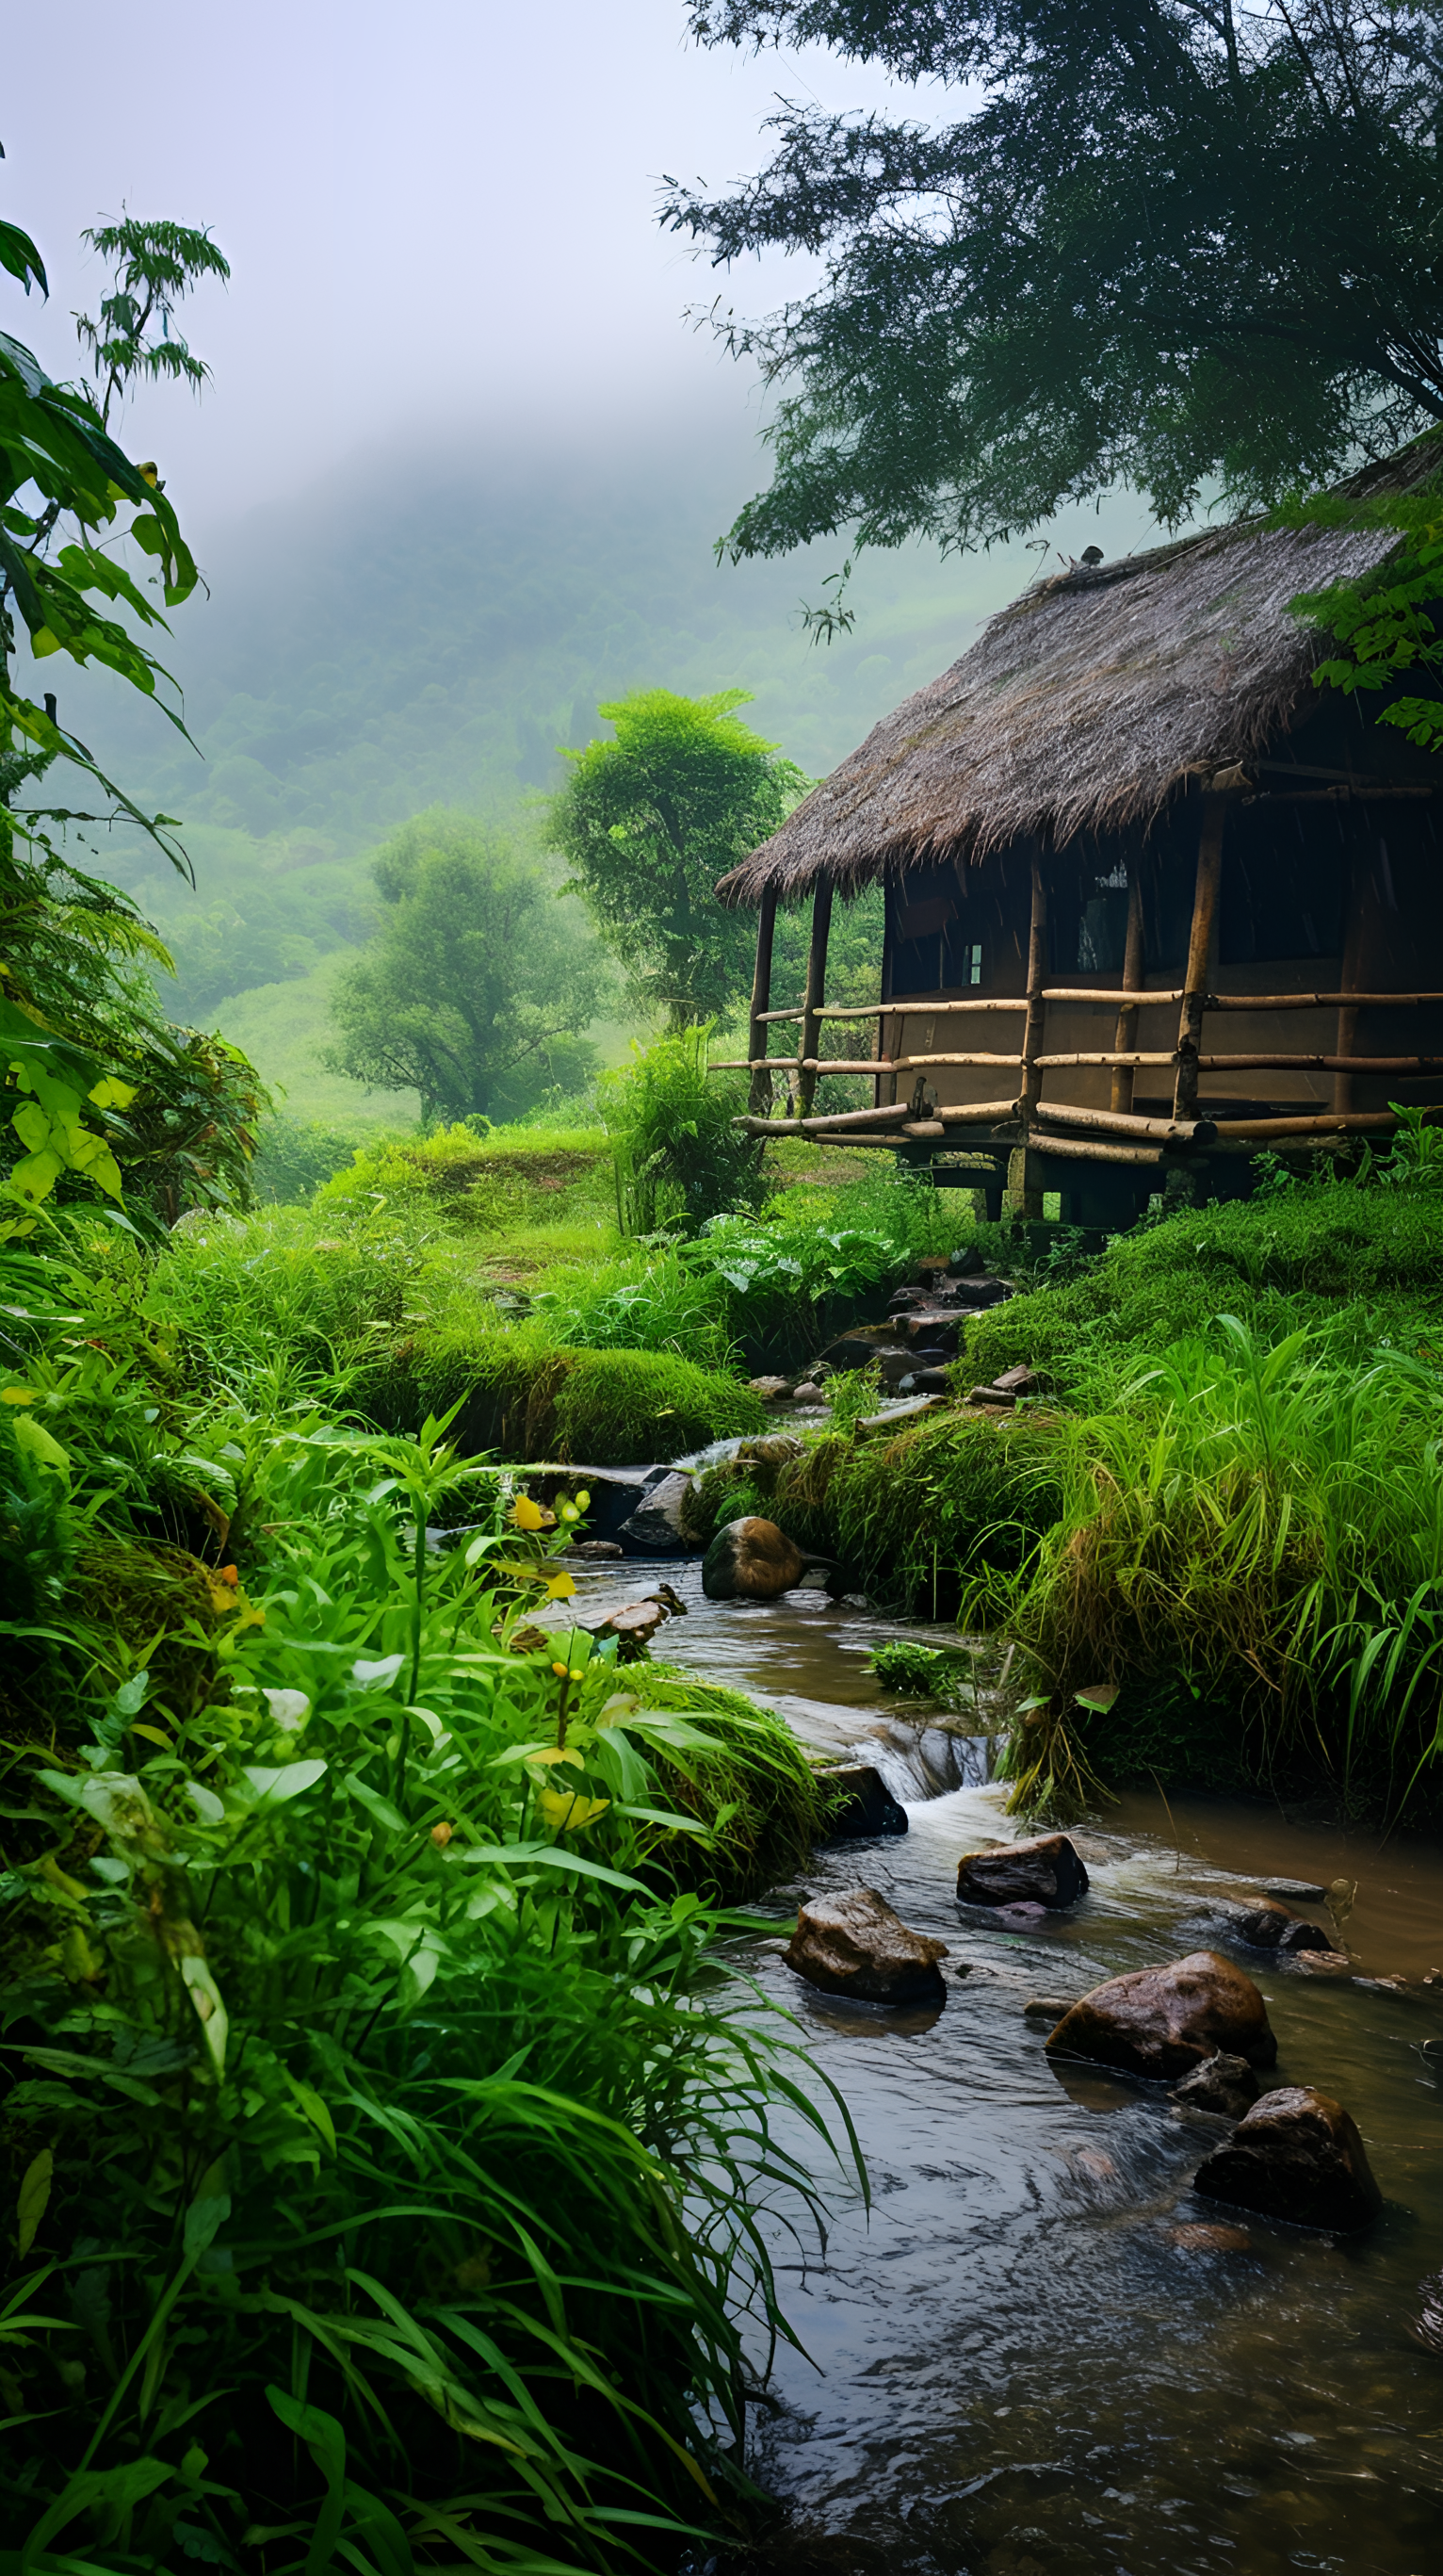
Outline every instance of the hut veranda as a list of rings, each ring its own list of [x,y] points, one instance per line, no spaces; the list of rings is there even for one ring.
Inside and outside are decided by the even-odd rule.
[[[1047,1193],[1071,1222],[1125,1224],[1159,1191],[1198,1197],[1246,1192],[1258,1148],[1314,1154],[1397,1125],[1389,1104],[1443,1101],[1443,915],[1436,799],[1442,764],[1375,719],[1378,703],[1313,686],[1321,640],[1288,611],[1292,598],[1375,568],[1400,541],[1389,529],[1274,528],[1254,519],[1041,581],[992,620],[973,649],[904,703],[717,889],[722,901],[759,908],[748,1125],[900,1151],[1023,1216],[1042,1216]],[[887,909],[881,994],[869,1009],[828,1010],[825,970],[832,905],[881,880]],[[812,901],[807,987],[798,1007],[771,1007],[770,964],[776,906]],[[827,1023],[857,1022],[873,1052],[843,1060],[823,1051]],[[1437,471],[1432,442],[1385,469],[1393,489]],[[769,1029],[795,1042],[795,1053],[768,1055]],[[1377,472],[1347,489],[1378,490]]]

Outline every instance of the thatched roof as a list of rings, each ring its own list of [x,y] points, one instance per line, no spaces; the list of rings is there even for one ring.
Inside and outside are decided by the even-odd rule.
[[[1308,700],[1320,641],[1287,612],[1295,595],[1371,571],[1400,541],[1392,529],[1274,529],[1255,517],[1094,568],[1080,567],[1039,583],[991,620],[978,642],[939,678],[902,703],[717,890],[724,903],[755,905],[769,882],[789,901],[829,874],[844,893],[914,864],[984,854],[1048,825],[1058,846],[1080,832],[1150,819],[1185,780],[1255,755]],[[1432,435],[1342,488],[1360,494],[1422,487],[1439,473],[1439,445]]]

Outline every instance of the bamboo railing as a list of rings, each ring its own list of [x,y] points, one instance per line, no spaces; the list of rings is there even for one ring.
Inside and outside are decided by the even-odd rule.
[[[823,1000],[831,906],[830,883],[817,885],[805,999],[800,1009],[768,1007],[775,897],[763,898],[747,1059],[719,1061],[712,1069],[750,1073],[749,1131],[836,1137],[838,1142],[920,1141],[968,1126],[994,1130],[986,1145],[1026,1161],[1028,1149],[1054,1156],[1159,1164],[1165,1153],[1200,1149],[1248,1153],[1265,1141],[1315,1143],[1390,1130],[1398,1123],[1389,1110],[1356,1111],[1350,1105],[1352,1076],[1443,1074],[1443,1054],[1359,1055],[1352,1046],[1358,1011],[1443,1005],[1443,992],[1340,991],[1259,995],[1216,991],[1216,928],[1229,787],[1203,795],[1196,881],[1185,981],[1173,990],[1143,985],[1144,942],[1139,878],[1131,877],[1123,984],[1117,988],[1050,985],[1045,980],[1047,885],[1044,853],[1032,857],[1027,987],[1021,994],[831,1006]],[[1335,1106],[1272,1118],[1198,1117],[1199,1076],[1252,1070],[1323,1071],[1335,1076]],[[1259,1050],[1203,1051],[1204,1025],[1211,1014],[1336,1009],[1340,1043],[1330,1052]],[[884,1050],[886,1021],[893,1018],[903,1039],[907,1021],[954,1022],[962,1039],[969,1016],[1004,1013],[1022,1017],[1016,1051],[960,1047]],[[921,1088],[929,1071],[945,1068],[997,1069],[1017,1076],[1013,1098],[926,1108]],[[1051,1006],[1111,1008],[1117,1015],[1112,1047],[1050,1051],[1045,1046],[1047,1009]],[[818,1081],[862,1077],[895,1083],[916,1076],[912,1097],[853,1111],[813,1113]],[[1106,1110],[1042,1098],[1046,1073],[1084,1068],[1111,1070],[1111,1104]],[[864,1057],[824,1058],[818,1052],[823,1025],[876,1021],[876,1052]],[[1171,1118],[1133,1114],[1134,1075],[1143,1068],[1172,1074]],[[1169,1050],[1136,1047],[1138,1012],[1177,1007],[1177,1038]],[[778,1075],[794,1089],[797,1114],[779,1119],[765,1114]],[[798,1028],[796,1055],[767,1055],[767,1033],[774,1026]],[[1354,959],[1345,953],[1345,983]],[[1058,1127],[1084,1131],[1069,1138]]]

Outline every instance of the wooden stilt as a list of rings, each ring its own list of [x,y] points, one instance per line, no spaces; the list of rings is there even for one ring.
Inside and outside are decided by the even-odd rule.
[[[769,1010],[772,958],[777,900],[776,886],[770,884],[763,893],[759,914],[747,1052],[753,1066],[748,1105],[751,1114],[765,1116],[772,1103],[772,1076],[756,1061],[767,1056],[767,1014]]]
[[[1219,894],[1227,797],[1207,793],[1203,798],[1196,883],[1185,990],[1180,1019],[1173,1117],[1190,1120],[1197,1116],[1199,1043],[1212,971],[1212,955]]]
[[[820,1023],[818,1015],[825,998],[826,969],[833,895],[832,881],[824,876],[817,881],[813,899],[812,928],[800,1050],[803,1066],[799,1080],[799,1110],[804,1117],[811,1111],[817,1079],[816,1069],[806,1069],[805,1059],[817,1057]]]
[[[1046,1013],[1044,996],[1047,979],[1047,890],[1040,851],[1031,863],[1031,906],[1027,982],[1027,1013],[1022,1044],[1020,1098],[1025,1141],[1010,1156],[1007,1198],[1013,1216],[1039,1220],[1042,1214],[1042,1191],[1035,1177],[1035,1155],[1031,1152],[1032,1132],[1043,1080],[1038,1060],[1042,1051]]]
[[[1128,905],[1123,982],[1124,990],[1131,991],[1143,987],[1145,967],[1145,948],[1141,880],[1141,858],[1138,854],[1129,863]],[[1119,1115],[1132,1112],[1135,1078],[1132,1067],[1116,1067],[1112,1075],[1110,1109]],[[1124,1003],[1119,1009],[1114,1044],[1118,1052],[1130,1051],[1135,1047],[1138,1006]]]

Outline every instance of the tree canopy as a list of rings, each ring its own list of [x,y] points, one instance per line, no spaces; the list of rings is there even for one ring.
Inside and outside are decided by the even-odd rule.
[[[782,103],[767,166],[721,197],[669,182],[662,217],[724,264],[777,245],[822,257],[817,289],[758,320],[713,308],[717,324],[774,388],[772,485],[743,508],[726,541],[736,556],[771,555],[846,527],[873,545],[925,534],[951,547],[991,542],[1124,480],[1144,492],[1165,524],[1185,518],[1209,483],[1238,505],[1261,504],[1391,448],[1443,415],[1443,165],[1438,138],[1443,21],[1432,0],[1053,0],[691,0],[692,32],[704,46],[821,45],[957,100],[950,121]]]
[[[517,1115],[550,1083],[575,1089],[595,1057],[579,1035],[607,1006],[605,960],[574,909],[559,902],[542,869],[467,817],[434,810],[414,818],[385,845],[375,861],[375,878],[387,912],[376,941],[341,977],[332,1007],[338,1035],[331,1067],[379,1089],[417,1089],[425,1116]]]
[[[726,911],[715,900],[715,882],[777,828],[809,784],[801,772],[740,721],[734,710],[750,701],[750,692],[734,688],[695,700],[656,688],[598,708],[613,726],[616,739],[564,755],[575,766],[550,808],[549,841],[570,861],[573,882],[624,969],[632,999],[643,1009],[662,1010],[674,1031],[723,1013],[750,987],[755,930],[751,915]]]

